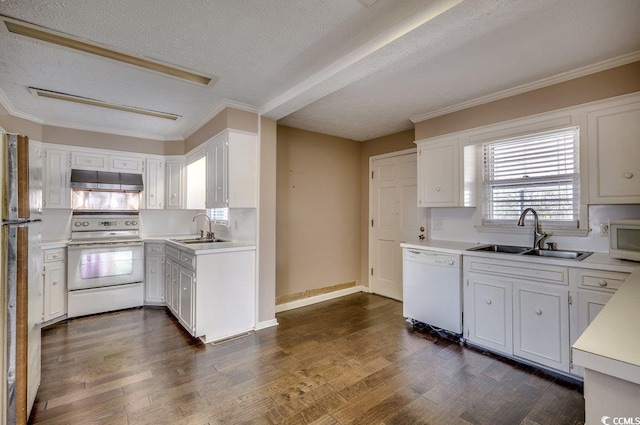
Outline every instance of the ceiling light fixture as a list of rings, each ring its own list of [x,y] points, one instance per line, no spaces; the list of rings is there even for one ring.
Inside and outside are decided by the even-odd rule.
[[[196,73],[192,71],[146,58],[136,56],[115,50],[114,49],[79,39],[73,36],[10,18],[0,15],[1,18],[9,32],[84,52],[125,63],[205,86],[211,86],[218,80],[214,77]]]
[[[145,115],[153,117],[166,119],[174,121],[181,117],[180,115],[129,106],[116,104],[94,99],[58,92],[31,87],[28,89],[36,96],[60,100],[68,101],[81,104],[106,108],[121,111]]]

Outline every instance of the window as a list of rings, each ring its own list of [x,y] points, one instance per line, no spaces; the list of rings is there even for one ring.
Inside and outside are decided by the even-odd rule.
[[[540,219],[548,226],[577,228],[580,216],[579,207],[579,184],[578,151],[579,129],[574,127],[564,129],[521,136],[484,145],[484,225],[514,225],[524,208],[531,207],[537,211]]]
[[[229,208],[213,208],[206,211],[208,215],[214,223],[226,226],[228,226],[229,222]]]

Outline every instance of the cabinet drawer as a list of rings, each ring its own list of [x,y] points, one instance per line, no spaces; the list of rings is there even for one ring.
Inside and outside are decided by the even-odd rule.
[[[535,263],[501,260],[489,260],[472,257],[465,257],[465,263],[468,270],[475,272],[488,273],[510,277],[517,277],[525,279],[540,281],[565,285],[568,285],[569,280],[568,275],[568,269],[563,267],[552,266]]]
[[[47,263],[63,261],[65,261],[66,255],[65,248],[59,248],[57,249],[53,249],[44,251],[44,262]]]
[[[164,255],[164,244],[160,243],[146,243],[145,246],[146,254],[149,255]]]
[[[181,251],[180,254],[180,262],[187,267],[192,268],[190,269],[195,269],[195,255],[194,255]]]
[[[627,273],[584,269],[570,269],[571,281],[576,283],[579,288],[592,289],[614,291],[618,289],[629,274]]]
[[[170,246],[166,245],[165,250],[166,256],[170,257],[176,260],[176,261],[180,261],[180,252],[177,248]]]

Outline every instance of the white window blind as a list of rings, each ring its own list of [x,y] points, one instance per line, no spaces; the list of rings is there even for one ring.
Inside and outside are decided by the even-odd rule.
[[[537,211],[540,219],[551,225],[559,225],[563,227],[578,227],[579,213],[579,184],[578,151],[579,129],[575,127],[523,136],[484,145],[484,214],[483,225],[515,224],[524,208],[531,207]]]
[[[229,219],[229,208],[213,208],[207,210],[208,215],[211,219],[213,221],[218,224],[224,225],[228,225]]]

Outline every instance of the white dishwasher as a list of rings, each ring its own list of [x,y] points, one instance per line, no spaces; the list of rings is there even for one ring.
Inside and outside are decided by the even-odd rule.
[[[458,334],[462,334],[462,292],[461,269],[461,255],[444,253],[408,248],[403,248],[403,315],[407,318]]]

